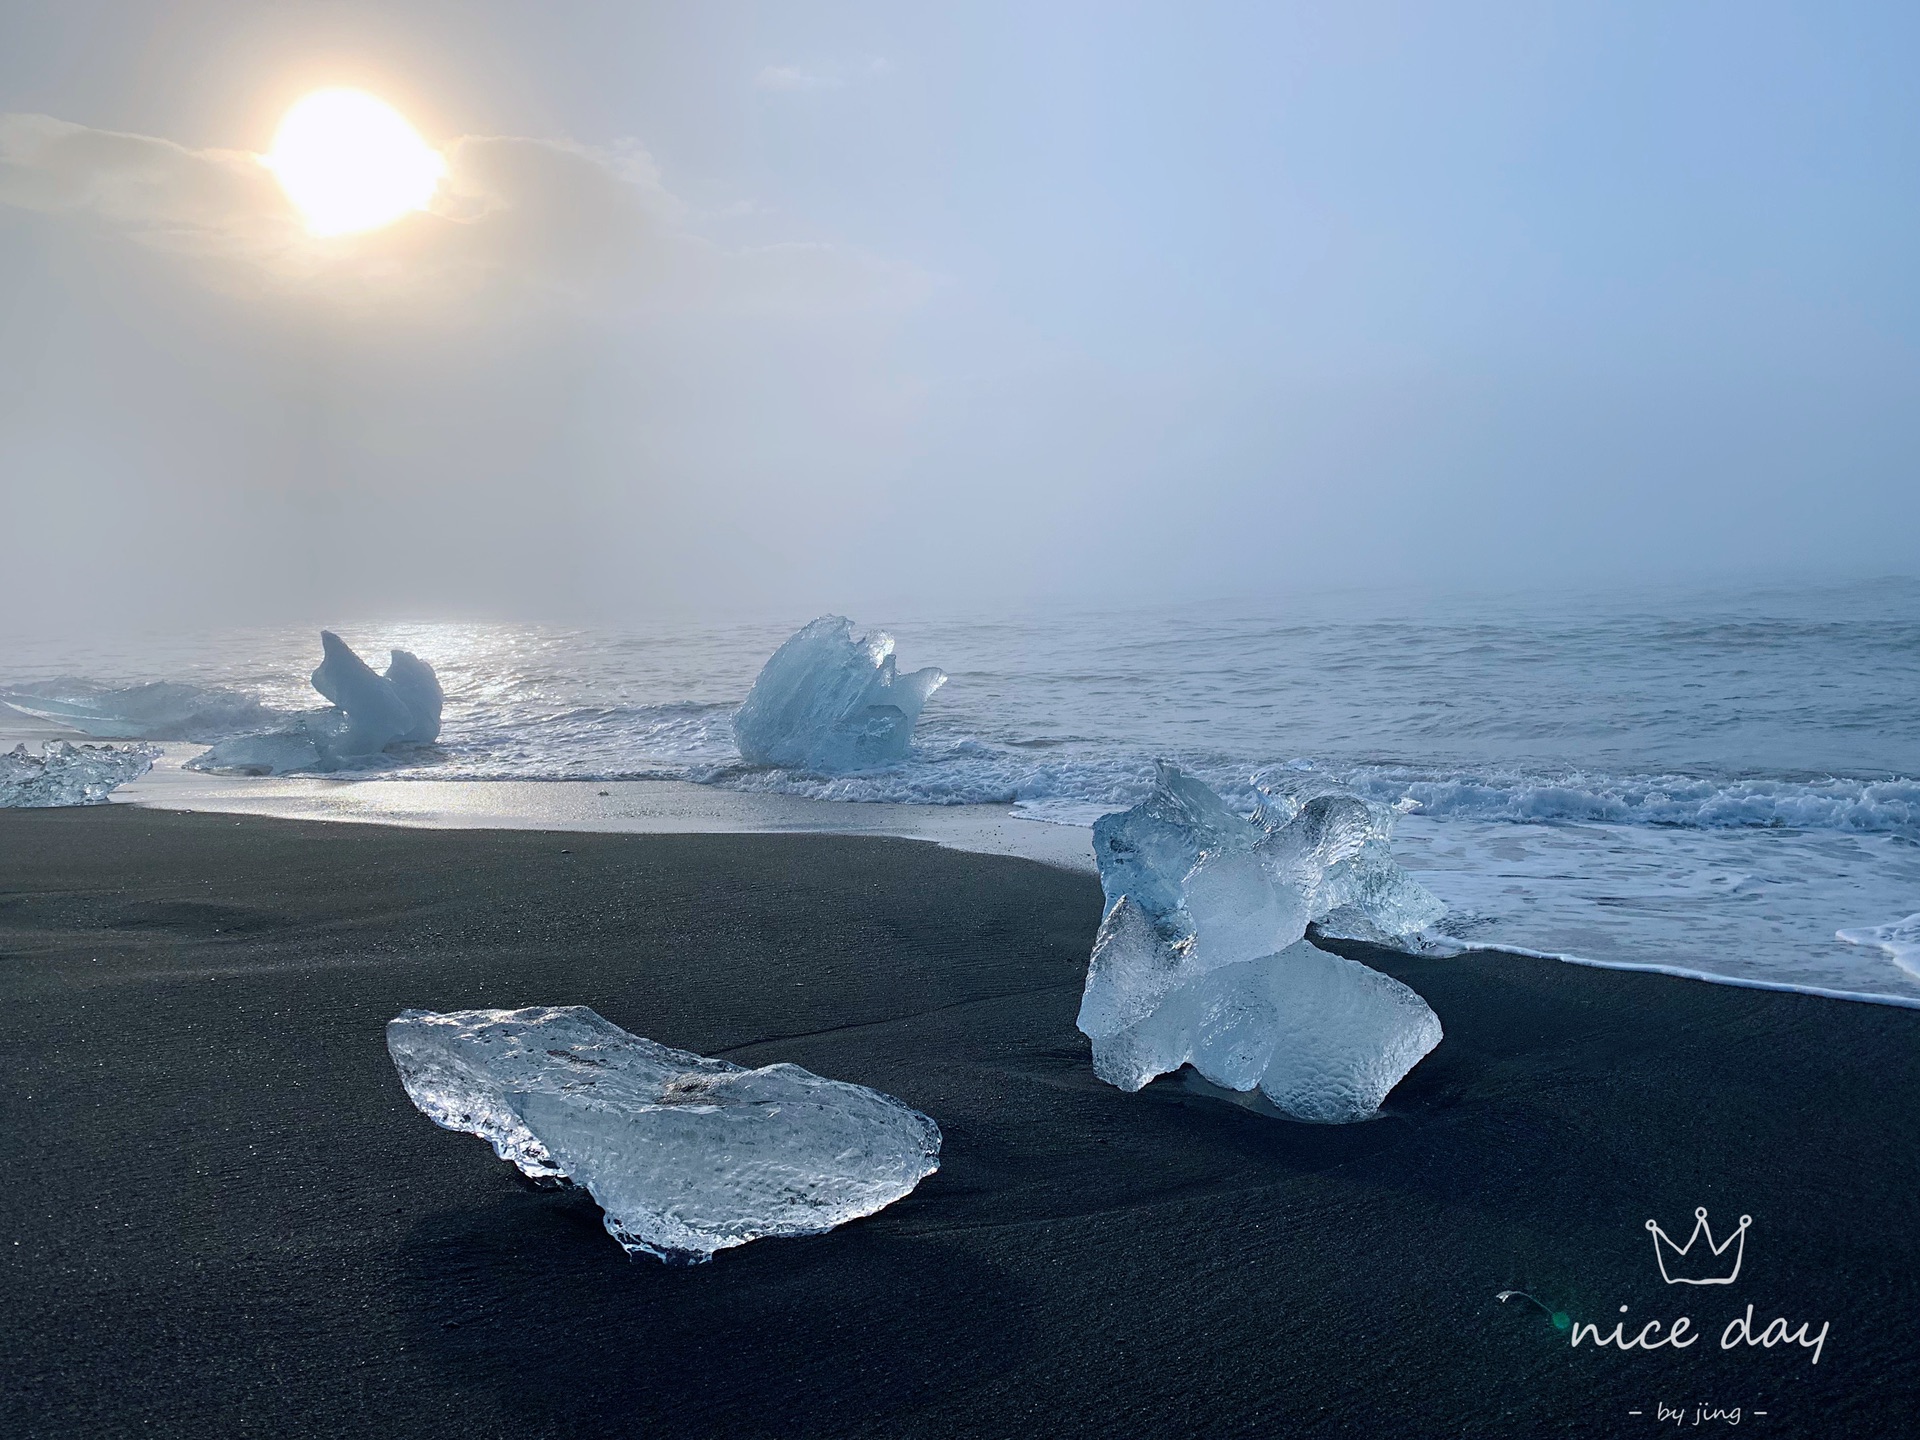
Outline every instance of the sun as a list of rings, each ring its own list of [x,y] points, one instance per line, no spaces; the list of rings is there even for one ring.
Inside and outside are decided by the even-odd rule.
[[[286,112],[264,161],[316,236],[334,236],[378,229],[426,207],[447,168],[441,155],[430,147],[399,112],[370,94],[350,89],[326,89],[307,95]]]

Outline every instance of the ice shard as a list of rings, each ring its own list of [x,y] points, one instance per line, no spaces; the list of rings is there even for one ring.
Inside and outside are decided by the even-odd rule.
[[[1282,770],[1254,777],[1262,802],[1254,823],[1274,837],[1271,846],[1287,853],[1294,881],[1309,892],[1314,923],[1329,934],[1393,945],[1437,923],[1447,908],[1392,859],[1391,830],[1399,812],[1365,800],[1310,774]]]
[[[409,711],[410,725],[397,738],[400,744],[431,744],[439,737],[444,703],[444,694],[432,666],[409,651],[395,649],[390,652],[390,662],[384,677]]]
[[[375,672],[333,632],[322,630],[323,663],[312,672],[311,685],[343,714],[346,721],[336,740],[336,749],[341,756],[375,755],[408,732],[415,723],[412,713],[393,682]]]
[[[103,803],[115,787],[146,774],[159,752],[148,746],[101,746],[51,741],[38,756],[29,753],[23,744],[0,756],[0,808],[49,808]]]
[[[888,1095],[781,1063],[753,1069],[679,1050],[630,1034],[583,1006],[447,1012],[405,1011],[387,1026],[388,1049],[412,1102],[439,1126],[487,1139],[498,1155],[538,1182],[571,1182],[587,1189],[603,1210],[606,1230],[629,1251],[688,1265],[709,1260],[716,1251],[759,1239],[821,1233],[898,1201],[937,1168],[942,1135],[934,1121]]]
[[[827,615],[808,624],[782,644],[767,661],[733,720],[740,755],[751,763],[832,775],[891,763],[907,756],[913,731],[926,700],[948,677],[933,666],[904,675],[897,672],[892,637],[881,631],[856,639],[849,619]]]
[[[1400,982],[1357,962],[1321,951],[1304,938],[1310,921],[1347,913],[1383,935],[1404,935],[1439,917],[1439,904],[1391,861],[1384,819],[1357,797],[1321,793],[1305,801],[1276,792],[1251,820],[1236,814],[1202,783],[1163,764],[1153,792],[1138,806],[1095,823],[1095,851],[1109,908],[1096,938],[1078,1023],[1092,1041],[1096,1074],[1123,1089],[1138,1090],[1156,1076],[1190,1065],[1210,1082],[1243,1092],[1257,1088],[1278,1108],[1297,1119],[1334,1124],[1368,1117],[1400,1079],[1442,1039],[1439,1019],[1418,995]]]

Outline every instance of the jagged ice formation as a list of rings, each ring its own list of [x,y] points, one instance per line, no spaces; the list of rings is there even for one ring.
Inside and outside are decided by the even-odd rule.
[[[332,709],[300,713],[283,729],[224,740],[190,762],[187,769],[264,774],[336,770],[377,755],[394,745],[429,745],[439,736],[444,696],[432,667],[408,651],[392,650],[387,673],[379,675],[333,632],[321,631],[323,660],[310,676],[314,688],[331,703]]]
[[[1333,1123],[1363,1119],[1442,1037],[1439,1020],[1415,991],[1367,966],[1320,950],[1304,939],[1309,922],[1338,920],[1375,938],[1409,936],[1438,918],[1444,908],[1390,859],[1390,814],[1344,792],[1293,790],[1285,777],[1261,777],[1262,807],[1251,820],[1235,813],[1205,784],[1163,763],[1153,792],[1138,806],[1095,822],[1095,851],[1109,908],[1096,938],[1078,1024],[1093,1042],[1096,1074],[1129,1092],[1187,1063],[1212,1083],[1243,1092],[1257,1087],[1278,1109],[1300,1120]]]
[[[740,755],[751,763],[828,774],[869,768],[899,760],[908,754],[914,728],[926,700],[948,677],[933,666],[905,675],[897,673],[892,636],[878,630],[857,640],[846,617],[827,616],[814,620],[783,643],[767,661],[733,720]]]
[[[49,808],[103,803],[115,787],[146,774],[159,752],[148,746],[101,746],[54,741],[47,743],[40,756],[31,755],[23,744],[0,756],[0,808]]]

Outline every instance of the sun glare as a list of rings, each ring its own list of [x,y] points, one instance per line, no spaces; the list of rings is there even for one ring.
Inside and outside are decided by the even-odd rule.
[[[368,93],[347,89],[316,91],[297,102],[283,118],[265,162],[315,235],[332,236],[378,229],[427,206],[446,169],[444,161],[396,110]]]

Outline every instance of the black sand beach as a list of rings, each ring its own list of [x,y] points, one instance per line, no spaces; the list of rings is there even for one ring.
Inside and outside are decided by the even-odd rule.
[[[1370,1124],[1326,1129],[1270,1120],[1167,1079],[1132,1097],[1097,1082],[1073,1021],[1100,897],[1091,878],[909,842],[821,837],[645,836],[399,830],[109,808],[0,813],[0,1091],[10,1158],[0,1183],[0,1433],[7,1436],[1182,1435],[1628,1435],[1694,1427],[1695,1407],[1740,1411],[1742,1434],[1912,1434],[1920,1379],[1920,1013],[1501,956],[1434,960],[1352,950],[1427,996],[1448,1035]],[[382,1024],[400,1009],[583,1003],[638,1034],[750,1064],[786,1060],[903,1097],[944,1127],[943,1169],[890,1210],[819,1239],[757,1243],[690,1270],[626,1258],[586,1198],[532,1190],[477,1140],[434,1129],[404,1098],[384,1050]],[[1644,1221],[1684,1239],[1701,1204],[1718,1229],[1754,1217],[1736,1285],[1664,1284]],[[1689,1315],[1699,1342],[1678,1352],[1580,1349],[1511,1286],[1602,1330]],[[1756,1339],[1774,1317],[1827,1332],[1823,1347],[1720,1345],[1725,1325],[1751,1305]]]

